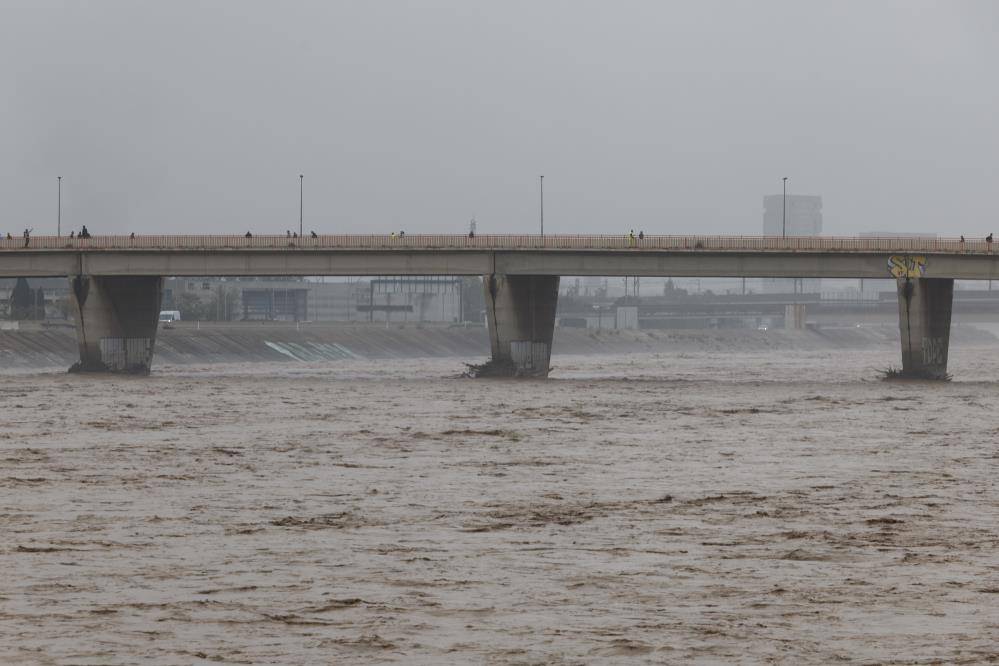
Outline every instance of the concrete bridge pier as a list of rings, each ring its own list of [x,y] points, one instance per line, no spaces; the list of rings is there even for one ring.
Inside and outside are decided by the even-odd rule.
[[[71,299],[75,318],[81,360],[70,368],[70,372],[112,372],[136,374],[148,374],[151,366],[162,296],[163,278],[150,276],[128,277],[96,276],[79,275],[70,277]]]
[[[941,278],[901,278],[897,281],[902,359],[902,377],[924,379],[946,379],[954,280]]]
[[[559,277],[543,275],[486,275],[484,279],[485,300],[490,338],[492,358],[485,373],[498,376],[548,377],[558,295]]]

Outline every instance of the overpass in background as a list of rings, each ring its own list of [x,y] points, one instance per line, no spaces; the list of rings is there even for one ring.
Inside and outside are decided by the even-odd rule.
[[[71,283],[81,359],[76,368],[89,371],[148,372],[151,364],[164,276],[234,276],[483,275],[492,356],[488,369],[499,375],[546,376],[548,372],[560,276],[762,277],[785,278],[896,278],[898,286],[903,375],[921,378],[946,378],[954,280],[999,280],[999,260],[985,240],[906,238],[677,236],[445,235],[326,235],[314,237],[258,236],[100,236],[88,238],[42,237],[0,239],[0,277],[68,277]]]

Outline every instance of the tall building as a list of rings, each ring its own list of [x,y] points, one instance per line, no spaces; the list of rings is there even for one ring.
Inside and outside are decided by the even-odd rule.
[[[784,194],[764,195],[763,234],[769,236],[816,236],[821,234],[822,226],[822,203],[821,196],[811,195],[786,195],[786,220],[785,216],[785,199]],[[817,293],[821,291],[821,279],[791,279],[763,278],[760,284],[761,291],[765,293]]]
[[[773,236],[812,236],[821,234],[822,226],[822,203],[821,196],[809,195],[787,195],[786,224],[786,235],[784,231],[784,196],[780,194],[764,196],[764,208],[763,231],[764,235]]]

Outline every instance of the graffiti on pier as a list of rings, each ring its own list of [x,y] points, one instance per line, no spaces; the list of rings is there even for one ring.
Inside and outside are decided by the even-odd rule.
[[[947,340],[942,337],[924,337],[921,344],[922,358],[924,366],[935,365],[942,365],[946,363],[947,351]]]
[[[888,260],[888,269],[891,275],[896,278],[919,278],[925,276],[927,260],[925,256],[917,255],[891,255]]]

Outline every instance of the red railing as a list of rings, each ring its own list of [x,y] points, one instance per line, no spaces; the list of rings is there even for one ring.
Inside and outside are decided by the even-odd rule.
[[[874,238],[805,236],[785,237],[763,236],[686,236],[648,235],[643,238],[618,235],[480,235],[473,237],[462,235],[324,235],[316,237],[193,235],[168,236],[156,235],[98,236],[82,238],[43,236],[0,238],[0,250],[92,251],[111,250],[195,250],[214,251],[237,250],[392,250],[594,250],[749,252],[788,252],[919,253],[992,254],[992,244],[982,240],[911,238]]]

